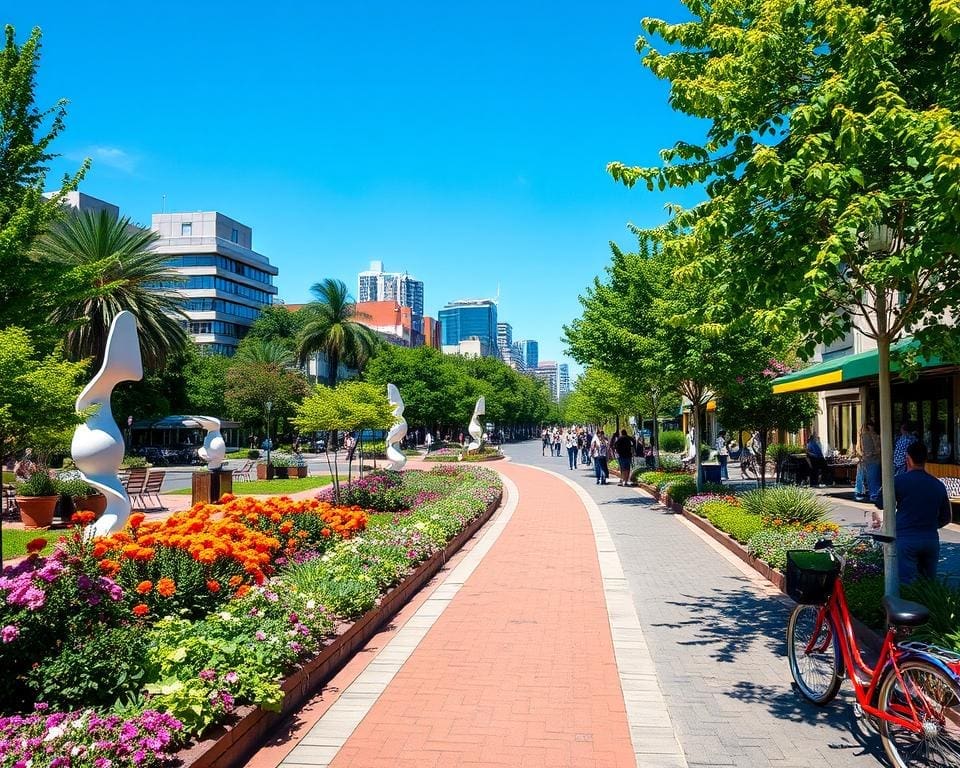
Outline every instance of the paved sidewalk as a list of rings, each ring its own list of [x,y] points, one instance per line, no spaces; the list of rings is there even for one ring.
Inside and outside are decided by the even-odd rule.
[[[514,461],[547,467],[578,482],[597,502],[609,528],[634,597],[636,609],[675,728],[689,766],[791,766],[873,766],[882,755],[878,737],[863,731],[852,713],[849,693],[822,710],[805,702],[793,689],[785,654],[785,628],[793,603],[777,594],[765,581],[679,518],[636,489],[596,485],[586,466],[570,472],[566,458],[541,457],[539,442],[508,446]]]
[[[323,765],[375,768],[425,768],[429,766],[684,766],[678,744],[661,702],[652,710],[651,727],[634,730],[634,737],[648,740],[642,760],[635,755],[604,591],[609,586],[602,576],[590,517],[575,489],[539,470],[498,462],[496,467],[519,486],[518,504],[485,555],[481,540],[468,557],[481,550],[464,575],[451,574],[452,582],[443,584],[369,667],[286,757],[282,766]],[[636,666],[643,692],[631,693],[630,708],[634,712],[639,699],[658,701],[659,694],[642,638],[635,634],[616,651],[626,660],[641,658],[649,667]],[[413,640],[400,637],[409,629],[421,635]],[[346,731],[343,745],[334,731],[338,726]],[[626,689],[635,691],[637,679],[625,682]],[[622,616],[616,616],[614,625],[623,626]]]

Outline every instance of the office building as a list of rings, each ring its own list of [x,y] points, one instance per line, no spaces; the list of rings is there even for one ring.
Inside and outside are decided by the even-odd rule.
[[[382,260],[373,260],[370,269],[359,273],[357,301],[361,303],[376,302],[394,302],[412,310],[413,329],[420,333],[424,333],[424,285],[422,281],[416,280],[406,273],[385,273]]]
[[[545,382],[548,390],[555,401],[559,400],[557,392],[558,378],[557,364],[552,361],[543,361],[535,368],[528,368],[528,371],[537,379]]]
[[[535,340],[521,340],[517,342],[521,348],[524,363],[528,370],[533,370],[537,368],[539,364],[538,342]]]
[[[497,345],[499,349],[510,348],[513,346],[512,327],[510,323],[504,322],[497,322]]]
[[[497,306],[494,301],[485,299],[451,301],[438,312],[438,319],[441,325],[442,350],[449,354],[474,354],[478,349],[481,356],[495,356],[497,352]],[[461,346],[464,342],[470,342],[467,346]]]
[[[279,273],[264,255],[254,252],[252,242],[252,229],[218,212],[210,212],[153,214],[151,229],[160,236],[153,248],[166,255],[168,265],[185,279],[185,283],[166,286],[183,296],[184,311],[189,319],[188,331],[201,350],[218,354],[231,355],[264,306],[272,304],[277,291],[272,279]]]
[[[570,391],[570,383],[569,368],[567,364],[559,364],[557,368],[557,397],[558,401],[568,394]]]
[[[427,335],[415,329],[412,315],[413,309],[393,301],[368,301],[356,303],[356,320],[382,336],[390,343],[400,346],[416,347],[427,345]],[[421,326],[431,330],[429,347],[440,344],[435,329],[436,321],[428,317],[422,319]]]
[[[95,212],[106,211],[111,218],[115,219],[119,218],[120,212],[118,206],[108,202],[78,191],[70,191],[64,196],[62,201],[65,206],[77,212]],[[56,193],[46,193],[47,198],[52,196]]]

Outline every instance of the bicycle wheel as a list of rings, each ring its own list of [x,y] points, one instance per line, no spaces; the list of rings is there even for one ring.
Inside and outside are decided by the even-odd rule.
[[[801,693],[812,702],[821,706],[829,702],[837,695],[843,679],[843,662],[834,626],[829,617],[818,625],[820,606],[801,604],[796,606],[789,620],[787,632],[787,652],[791,673]]]
[[[912,719],[911,703],[923,723],[923,728],[919,733],[884,720],[880,721],[881,740],[891,765],[901,768],[912,766],[960,766],[960,689],[954,681],[933,664],[919,660],[905,662],[899,667],[903,683],[891,668],[880,687],[878,709],[898,715],[906,719]]]

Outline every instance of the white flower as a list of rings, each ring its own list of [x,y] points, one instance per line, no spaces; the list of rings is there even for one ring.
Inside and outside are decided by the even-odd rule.
[[[314,610],[316,606],[316,603],[314,599],[311,599],[307,601],[306,606],[305,606],[307,610]]]
[[[225,621],[230,621],[234,620],[234,616],[231,612],[227,611],[223,611],[218,614],[220,618]]]
[[[59,738],[64,734],[64,730],[63,726],[57,726],[50,729],[44,737],[44,741],[47,742]]]

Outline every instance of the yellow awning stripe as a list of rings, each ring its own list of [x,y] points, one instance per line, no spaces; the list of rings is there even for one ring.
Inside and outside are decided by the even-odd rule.
[[[804,378],[795,379],[791,381],[780,384],[773,383],[773,390],[774,394],[781,394],[800,391],[809,391],[825,385],[839,383],[843,381],[843,371],[838,369],[838,370],[825,373]]]

